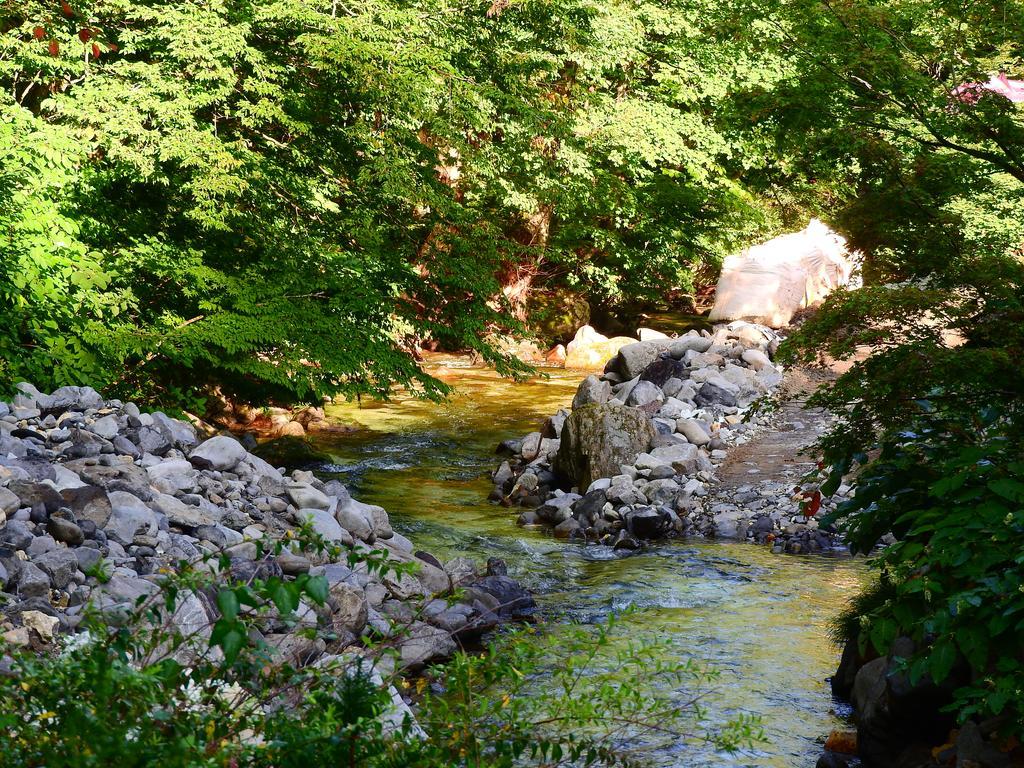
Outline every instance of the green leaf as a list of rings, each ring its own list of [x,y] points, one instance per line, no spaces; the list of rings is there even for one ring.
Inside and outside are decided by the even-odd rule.
[[[232,589],[225,587],[218,592],[217,599],[217,604],[223,617],[229,621],[233,620],[237,617],[240,607],[238,597]]]
[[[938,684],[944,681],[949,675],[957,659],[957,650],[953,643],[947,638],[942,638],[934,644],[929,653],[929,672],[934,682]]]

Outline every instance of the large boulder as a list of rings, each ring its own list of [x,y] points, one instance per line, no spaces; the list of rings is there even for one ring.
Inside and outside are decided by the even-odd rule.
[[[588,488],[594,480],[619,474],[620,466],[633,464],[640,453],[647,450],[656,433],[647,415],[638,409],[608,404],[589,404],[575,410],[565,422],[556,462],[557,472],[574,485],[582,489]]]
[[[210,469],[224,471],[233,470],[247,455],[247,451],[238,441],[231,437],[219,435],[207,440],[194,449],[189,457],[192,464],[201,469]]]
[[[780,236],[725,259],[717,287],[715,303],[708,318],[712,322],[746,320],[777,328],[787,325],[798,310],[819,302],[833,290],[850,282],[854,271],[855,257],[848,249],[845,240],[821,222],[814,219],[805,230]]]
[[[626,379],[632,379],[641,376],[649,366],[657,360],[660,354],[668,349],[668,343],[663,341],[648,341],[631,343],[620,348],[615,359],[610,365]]]
[[[635,339],[627,337],[617,337],[609,338],[599,333],[589,325],[583,325],[576,333],[573,339],[566,347],[565,368],[570,369],[593,370],[601,370],[610,358],[614,357],[623,346],[634,343]]]

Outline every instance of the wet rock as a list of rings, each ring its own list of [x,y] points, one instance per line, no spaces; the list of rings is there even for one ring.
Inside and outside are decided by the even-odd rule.
[[[627,531],[635,537],[641,539],[651,539],[662,538],[667,531],[668,521],[659,511],[652,507],[642,507],[626,514]]]

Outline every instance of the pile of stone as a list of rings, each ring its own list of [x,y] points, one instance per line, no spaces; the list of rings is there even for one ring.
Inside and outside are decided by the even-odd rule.
[[[144,413],[131,403],[103,399],[92,388],[66,387],[47,395],[24,383],[12,401],[0,405],[0,635],[9,643],[34,646],[53,641],[55,633],[74,631],[90,607],[117,621],[142,597],[158,592],[161,570],[183,560],[219,568],[206,554],[225,553],[230,560],[230,576],[240,579],[323,574],[331,587],[327,605],[301,604],[297,621],[270,621],[264,628],[264,639],[292,660],[304,663],[362,647],[367,638],[394,640],[402,666],[413,669],[452,654],[459,642],[530,611],[533,599],[505,574],[500,562],[490,564],[485,576],[464,558],[443,563],[392,529],[385,509],[354,500],[339,481],[322,482],[307,471],[288,474],[250,453],[233,437],[221,434],[201,442],[192,426],[159,413]],[[260,555],[256,543],[278,541],[305,522],[344,553],[340,562],[286,548],[281,555]],[[201,633],[218,617],[214,596],[200,591],[187,596],[173,618],[184,634]],[[379,574],[362,566],[348,567],[347,553],[382,549],[392,561],[415,564],[411,572]],[[311,627],[327,630],[313,639],[295,630]]]
[[[676,339],[647,332],[644,340],[622,346],[607,363],[603,374],[589,376],[580,384],[570,411],[562,410],[547,419],[541,430],[498,447],[509,456],[493,474],[495,502],[529,508],[518,517],[521,525],[551,525],[556,535],[599,542],[619,548],[636,548],[640,540],[704,532],[696,524],[705,511],[702,502],[729,447],[747,442],[763,418],[749,413],[752,403],[782,384],[783,372],[771,362],[780,338],[770,329],[740,321],[709,331],[692,331]]]
[[[725,489],[712,485],[708,489],[708,495],[693,510],[690,518],[694,527],[694,532],[707,537],[747,540],[757,544],[771,545],[774,553],[801,554],[824,552],[842,548],[836,531],[819,527],[819,520],[834,511],[837,504],[849,496],[851,489],[844,483],[832,497],[822,499],[819,509],[812,515],[806,514],[808,494],[814,490],[801,484],[804,474],[814,468],[812,463],[803,467],[805,472],[791,471],[784,480],[767,479]]]

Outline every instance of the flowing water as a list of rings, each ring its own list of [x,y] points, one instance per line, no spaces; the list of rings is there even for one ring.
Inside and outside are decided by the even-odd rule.
[[[769,739],[759,750],[735,755],[716,754],[710,746],[658,754],[658,763],[667,766],[740,766],[810,768],[822,751],[819,740],[838,724],[826,679],[837,663],[837,650],[828,642],[826,624],[864,577],[863,562],[846,558],[780,556],[755,545],[697,540],[666,543],[626,557],[615,556],[608,548],[567,543],[515,525],[516,512],[486,502],[497,442],[536,429],[545,416],[570,403],[580,376],[552,369],[547,377],[518,383],[500,379],[491,371],[469,368],[459,358],[435,358],[430,372],[457,387],[451,401],[441,405],[409,400],[330,407],[329,418],[359,427],[353,434],[320,438],[317,447],[333,456],[335,470],[361,500],[387,508],[395,527],[419,547],[444,559],[464,555],[481,560],[497,555],[507,561],[510,573],[535,591],[546,618],[595,621],[631,606],[637,609],[626,618],[626,629],[647,632],[670,642],[673,653],[713,664],[722,672],[708,701],[712,724],[742,713],[761,715]]]

